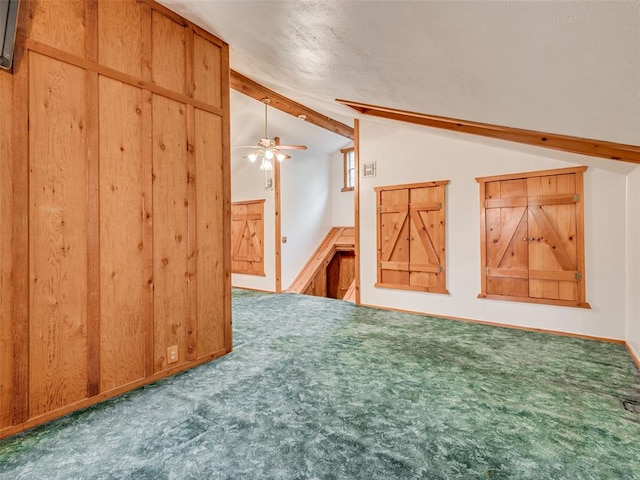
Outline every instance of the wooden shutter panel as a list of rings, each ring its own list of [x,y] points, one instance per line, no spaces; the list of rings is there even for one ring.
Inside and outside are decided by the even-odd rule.
[[[517,174],[476,179],[481,185],[482,292],[478,297],[484,297],[590,308],[586,302],[584,272],[583,185],[583,173],[587,167],[573,168]]]
[[[582,277],[581,269],[578,265],[578,237],[576,208],[580,198],[576,186],[576,174],[562,174],[527,179],[529,202],[528,210],[529,220],[529,297],[575,301],[579,301],[578,284]]]
[[[446,293],[444,272],[445,244],[444,203],[444,185],[439,185],[410,189],[410,205],[409,210],[410,222],[409,226],[410,246],[410,273],[409,285],[421,287],[428,291]]]
[[[264,234],[264,200],[255,200],[257,201],[239,202],[233,203],[231,212],[232,250],[232,272],[255,275],[264,275],[264,254],[263,250]]]
[[[490,182],[486,184],[485,218],[486,230],[486,292],[490,294],[528,297],[528,246],[525,240],[527,236],[526,191],[526,179],[511,180]]]
[[[376,286],[441,293],[447,293],[445,278],[445,187],[449,181],[432,182],[382,187],[376,187],[378,211],[378,280]]]
[[[378,192],[379,237],[378,242],[378,282],[393,285],[409,285],[409,229],[408,214],[409,192],[407,188],[398,190],[387,190]]]

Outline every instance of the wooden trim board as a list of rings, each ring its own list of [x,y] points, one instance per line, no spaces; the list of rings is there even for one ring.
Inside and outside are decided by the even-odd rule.
[[[640,372],[640,357],[638,357],[628,342],[625,342],[625,346],[631,358],[639,372]]]
[[[235,90],[257,100],[261,101],[265,98],[271,99],[270,106],[315,125],[347,138],[354,139],[354,130],[349,126],[328,117],[269,89],[241,74],[231,69],[230,74],[230,87]]]
[[[346,100],[336,99],[337,102],[350,107],[362,114],[425,126],[487,137],[562,151],[632,163],[640,164],[640,146],[622,144],[611,142],[556,134],[483,123],[402,110],[388,107],[372,105]]]
[[[355,292],[354,299],[356,305],[360,305],[361,298],[360,294],[361,274],[360,261],[361,257],[360,248],[360,182],[360,145],[359,136],[360,132],[359,123],[359,119],[354,119],[354,165],[355,170],[354,195],[354,240],[355,262],[354,280],[355,282]]]
[[[528,327],[489,321],[444,315],[403,309],[366,304],[360,306],[371,308],[396,312],[414,314],[433,317],[456,321],[479,324],[489,326],[506,328],[526,331],[564,336],[586,340],[591,340],[622,345],[626,345],[626,341],[619,339],[586,335],[532,327]]]

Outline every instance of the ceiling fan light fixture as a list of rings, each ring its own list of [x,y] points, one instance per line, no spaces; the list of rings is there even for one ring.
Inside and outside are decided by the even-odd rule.
[[[273,170],[273,164],[271,160],[266,158],[263,158],[260,166],[260,170],[266,171],[270,171]]]
[[[250,161],[251,163],[255,163],[255,162],[259,155],[255,152],[251,152],[247,157]]]
[[[282,153],[278,153],[277,152],[276,157],[279,162],[281,162],[286,159],[286,155]]]
[[[264,153],[265,158],[269,160],[271,160],[274,158],[274,154],[273,150],[269,149],[266,149]]]

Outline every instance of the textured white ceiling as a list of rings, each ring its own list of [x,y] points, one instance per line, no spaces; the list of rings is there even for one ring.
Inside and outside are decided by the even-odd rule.
[[[338,98],[463,119],[639,145],[640,141],[640,1],[251,1],[161,0],[164,4],[230,43],[230,67],[274,90],[334,118],[351,125],[354,111],[333,102]]]

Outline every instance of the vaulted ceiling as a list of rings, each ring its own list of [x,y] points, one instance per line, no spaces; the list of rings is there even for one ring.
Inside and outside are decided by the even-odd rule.
[[[450,117],[554,133],[640,145],[640,1],[217,1],[162,0],[161,2],[229,43],[231,68],[292,99],[349,125],[356,112],[333,101],[339,98]]]

